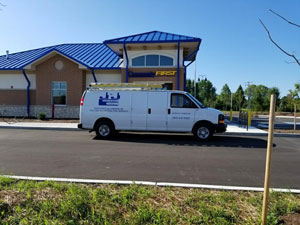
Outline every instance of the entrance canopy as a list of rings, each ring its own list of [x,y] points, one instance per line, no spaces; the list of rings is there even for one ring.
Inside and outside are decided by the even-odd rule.
[[[125,44],[127,49],[128,48],[140,47],[146,49],[151,48],[155,45],[159,48],[177,48],[178,43],[180,42],[180,46],[183,50],[183,55],[186,61],[194,61],[198,50],[202,40],[200,38],[174,34],[164,32],[156,31],[152,31],[150,32],[144,33],[113,39],[107,40],[103,42],[108,46],[117,54],[122,57]]]

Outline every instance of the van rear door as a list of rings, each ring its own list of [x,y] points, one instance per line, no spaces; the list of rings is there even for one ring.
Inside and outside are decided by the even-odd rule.
[[[168,97],[168,93],[166,92],[161,91],[156,92],[152,91],[154,92],[148,92],[148,100],[147,121],[147,130],[152,131],[167,131],[167,111]]]

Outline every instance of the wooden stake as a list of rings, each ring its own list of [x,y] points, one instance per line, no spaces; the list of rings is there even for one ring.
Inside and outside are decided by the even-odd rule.
[[[297,111],[296,104],[294,104],[294,130],[296,130],[296,115]]]
[[[266,162],[265,173],[264,192],[263,202],[262,215],[262,225],[266,225],[267,223],[267,210],[268,204],[269,186],[270,170],[271,160],[271,156],[273,144],[274,121],[275,115],[275,109],[276,99],[274,94],[272,94],[271,97],[270,107],[269,122],[268,142],[267,147]]]

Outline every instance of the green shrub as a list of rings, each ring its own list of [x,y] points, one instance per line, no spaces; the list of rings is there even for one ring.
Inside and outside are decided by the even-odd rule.
[[[38,115],[38,119],[41,120],[45,120],[46,118],[46,113],[39,113]]]

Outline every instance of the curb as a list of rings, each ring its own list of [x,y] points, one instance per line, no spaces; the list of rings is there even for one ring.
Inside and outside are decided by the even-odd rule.
[[[66,127],[33,127],[17,126],[0,126],[0,130],[1,128],[4,129],[21,129],[38,130],[53,130],[70,131],[83,131],[82,129],[69,127],[70,128]]]
[[[243,133],[227,132],[229,133],[225,132],[227,133],[222,133],[222,135],[239,136],[256,136],[267,137],[268,135],[268,133]],[[274,133],[274,137],[289,137],[300,138],[300,134],[291,134],[287,133],[289,134],[281,133]]]
[[[22,180],[45,181],[65,182],[76,183],[102,184],[110,184],[129,185],[134,184],[151,186],[166,187],[173,187],[190,188],[209,189],[218,190],[241,191],[248,191],[263,192],[265,188],[261,187],[252,187],[234,186],[212,185],[199,184],[179,183],[160,182],[142,181],[115,180],[105,180],[87,179],[65,178],[38,177],[22,176],[17,176],[3,175],[2,177],[10,178],[15,179]],[[300,194],[300,189],[293,189],[275,188],[271,188],[272,191],[277,192],[282,192],[295,193]]]
[[[50,130],[69,131],[83,131],[85,130],[77,128],[69,127],[34,127],[16,126],[0,126],[0,129],[19,129],[38,130]],[[246,133],[230,132],[227,132],[218,134],[216,135],[220,135],[239,136],[259,136],[264,137],[268,136],[268,133]],[[278,133],[274,133],[274,137],[291,137],[300,138],[300,134],[292,134]]]
[[[221,134],[223,135],[238,136],[268,136],[268,133],[246,133],[230,132],[226,132]]]

